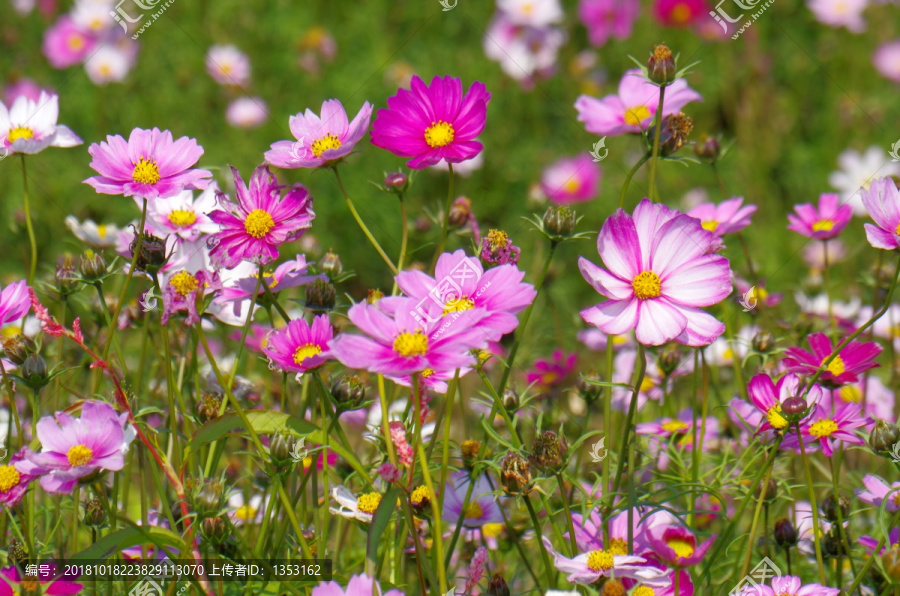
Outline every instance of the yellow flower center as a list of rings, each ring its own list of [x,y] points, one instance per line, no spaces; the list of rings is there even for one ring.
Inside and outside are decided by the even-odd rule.
[[[670,14],[670,17],[673,23],[678,25],[686,23],[690,19],[691,9],[683,3],[680,3],[675,6]]]
[[[831,220],[820,220],[813,223],[811,227],[812,231],[830,231],[834,226],[835,222]]]
[[[191,211],[180,209],[172,211],[168,216],[169,221],[176,227],[185,227],[194,224],[197,218],[196,214]]]
[[[689,425],[685,422],[678,420],[674,420],[663,423],[661,426],[665,431],[672,433],[680,433],[684,432],[688,429]]]
[[[27,576],[20,582],[21,594],[25,594],[40,593],[40,581],[32,576]]]
[[[7,492],[20,483],[20,475],[14,467],[9,465],[0,466],[0,492]]]
[[[482,535],[486,538],[496,538],[500,536],[503,529],[503,525],[499,523],[487,523],[482,526]]]
[[[417,330],[415,333],[403,332],[394,340],[393,347],[394,351],[402,356],[407,357],[421,356],[427,353],[428,345],[428,338],[423,334],[421,330]]]
[[[783,429],[788,425],[788,421],[782,416],[782,409],[780,403],[776,402],[773,406],[769,408],[766,414],[769,423],[773,429],[779,430]]]
[[[463,297],[448,300],[443,311],[443,316],[453,312],[459,312],[471,309],[475,307],[474,301],[465,296]]]
[[[453,141],[455,134],[453,126],[442,120],[440,120],[431,124],[425,131],[424,136],[427,144],[432,148],[445,146]]]
[[[611,336],[612,340],[614,346],[618,346],[626,344],[628,341],[628,337],[624,335],[615,335]]]
[[[84,445],[79,444],[70,448],[67,453],[67,458],[71,466],[76,467],[82,466],[90,462],[93,456],[93,452],[92,449]]]
[[[242,521],[250,521],[254,519],[257,513],[257,509],[245,504],[235,510],[235,517]]]
[[[491,229],[487,235],[487,239],[491,249],[493,252],[507,247],[509,243],[509,237],[505,232],[495,229]]]
[[[650,110],[645,106],[642,105],[626,110],[624,117],[625,123],[632,126],[639,126],[641,122],[650,116]]]
[[[653,589],[647,586],[640,586],[633,592],[632,596],[655,596],[655,593]]]
[[[720,222],[716,220],[710,220],[701,222],[701,227],[706,230],[710,232],[714,232],[718,227]]]
[[[134,182],[139,183],[152,185],[157,183],[160,179],[160,173],[156,161],[147,160],[143,157],[140,157],[139,162],[135,164],[132,177]]]
[[[81,36],[77,35],[73,35],[68,38],[68,45],[71,50],[77,51],[83,48],[85,44],[84,40]]]
[[[185,297],[199,288],[199,282],[196,277],[186,271],[180,271],[169,280],[169,284],[179,296]]]
[[[862,402],[862,391],[856,386],[848,385],[843,387],[839,390],[840,398],[847,402],[858,403]],[[900,496],[899,492],[897,496]]]
[[[248,214],[244,223],[245,231],[251,236],[255,238],[262,238],[271,231],[275,224],[273,218],[267,211],[260,209],[255,209]]]
[[[382,494],[375,492],[364,494],[358,498],[357,509],[362,512],[372,514],[376,511],[382,499]]]
[[[425,368],[419,375],[423,378],[428,378],[434,375],[435,374],[435,370],[431,368]]]
[[[896,235],[900,235],[900,224],[899,222],[895,229],[895,233]]]
[[[424,485],[416,488],[412,493],[410,497],[411,504],[417,505],[421,504],[427,497],[427,490]]]
[[[640,391],[645,393],[649,391],[655,387],[655,383],[649,376],[645,376],[641,383]]]
[[[668,545],[675,553],[677,557],[684,558],[692,556],[695,550],[694,545],[690,542],[683,539],[678,538],[667,541]]]
[[[614,566],[614,557],[612,553],[602,550],[595,550],[589,553],[586,564],[591,571],[607,571]]]
[[[480,520],[483,515],[483,510],[478,502],[471,502],[467,507],[465,511],[465,518],[467,519]]]
[[[818,438],[825,437],[829,437],[838,430],[838,426],[832,419],[825,419],[816,422],[810,426],[809,430],[810,434]]]
[[[651,271],[643,271],[635,277],[632,283],[634,292],[637,298],[642,300],[655,298],[661,296],[661,281],[658,275]]]
[[[21,139],[29,140],[33,138],[34,134],[32,129],[27,127],[15,127],[10,129],[7,138],[10,143],[15,141]]]
[[[826,370],[835,376],[839,376],[845,372],[845,367],[844,362],[838,354],[831,362],[828,366]]]
[[[321,353],[322,351],[321,347],[315,344],[306,344],[297,348],[293,355],[293,360],[297,365],[301,365],[305,360]]]
[[[265,272],[263,275],[263,280],[270,289],[274,288],[278,285],[279,281],[274,275],[273,273],[269,272]],[[257,276],[259,279],[259,275],[257,272]]]
[[[332,134],[326,134],[326,135],[316,140],[311,144],[310,149],[316,158],[320,157],[326,150],[338,149],[343,145],[337,136]]]
[[[572,193],[576,192],[579,188],[579,183],[577,179],[573,178],[567,181],[564,185],[564,189],[568,192]]]
[[[609,542],[609,547],[608,552],[615,556],[624,556],[628,554],[627,544],[625,540],[615,538],[611,538]]]

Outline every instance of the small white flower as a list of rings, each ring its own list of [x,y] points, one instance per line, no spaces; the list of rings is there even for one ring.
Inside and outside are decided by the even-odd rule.
[[[23,95],[18,96],[9,108],[0,100],[0,147],[9,153],[19,153],[32,154],[37,153],[50,146],[59,147],[72,147],[82,144],[82,140],[67,127],[57,123],[59,111],[58,96],[41,91],[40,97],[36,102]]]
[[[887,153],[881,148],[877,146],[871,146],[863,154],[853,149],[848,149],[841,153],[838,159],[839,170],[832,172],[829,176],[829,184],[840,192],[842,204],[846,203],[852,205],[855,216],[867,217],[867,211],[863,205],[860,192],[861,188],[868,189],[873,179],[896,175],[900,175],[900,163],[892,162]]]
[[[89,219],[83,222],[79,222],[76,217],[70,215],[65,218],[65,224],[73,233],[78,239],[94,248],[105,248],[115,246],[117,243],[120,230],[115,224],[98,224]]]
[[[338,485],[332,489],[331,496],[338,503],[339,507],[329,507],[329,511],[333,514],[368,523],[372,521],[375,512],[380,504],[382,497],[380,493],[375,492],[363,494],[357,497],[348,489],[342,485]]]

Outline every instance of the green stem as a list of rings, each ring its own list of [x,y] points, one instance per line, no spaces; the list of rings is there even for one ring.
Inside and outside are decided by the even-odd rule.
[[[647,151],[641,158],[632,168],[627,175],[620,194],[619,201],[619,208],[624,208],[624,204],[627,190],[633,177],[642,165],[649,159],[651,154]]]
[[[646,357],[643,345],[638,343],[637,360],[637,370],[634,382],[632,396],[623,433],[619,451],[619,462],[611,495],[613,496],[618,492],[624,468],[625,459],[623,455],[628,450],[632,449],[633,445],[629,443],[629,434],[634,422],[637,406],[638,397],[646,372]],[[634,474],[634,469],[629,469],[629,474]]]
[[[651,198],[658,197],[655,185],[656,173],[656,169],[658,160],[660,135],[662,126],[661,125],[663,114],[665,90],[665,85],[659,88],[659,98],[657,110],[654,119],[655,128],[649,179],[649,190]]]
[[[432,269],[436,263],[438,258],[444,251],[449,227],[450,211],[453,201],[454,179],[453,164],[448,162],[449,173],[448,192],[443,215],[441,235],[439,244],[433,260]]]
[[[445,594],[447,590],[447,586],[446,567],[442,563],[444,559],[441,512],[437,507],[438,500],[435,493],[428,462],[425,457],[424,448],[420,440],[417,446],[418,455],[422,465],[422,471],[429,500],[433,504],[434,542],[436,554],[435,560],[438,570],[438,576],[440,588],[440,594]],[[419,416],[418,410],[414,416]]]
[[[378,253],[388,266],[393,275],[397,275],[399,272],[385,252],[364,223],[356,209],[342,181],[337,166],[332,168],[349,210],[366,237]]]
[[[33,226],[30,208],[25,157],[25,153],[20,153],[22,167],[23,181],[23,201],[26,229],[29,240],[30,248],[30,256],[29,271],[27,279],[27,284],[32,287],[36,271],[37,253],[37,246]]]
[[[757,528],[761,510],[768,496],[768,488],[774,466],[767,466],[765,477],[762,484],[763,488],[759,496],[752,521],[748,544],[744,564],[739,577],[745,577],[750,567],[751,557],[754,550]],[[753,497],[748,496],[748,499]]]
[[[844,527],[844,520],[843,513],[840,506],[836,506],[836,511],[838,519],[838,528],[841,544],[845,546],[852,575],[856,575],[855,565],[851,554],[852,545]],[[830,459],[834,497],[837,502],[839,492],[839,481],[840,463],[836,452]],[[843,555],[844,549],[839,549],[838,570],[838,580],[837,585],[842,585],[843,565]]]
[[[572,547],[571,555],[574,559],[578,554],[578,550],[574,527],[572,515],[568,501],[569,500],[565,490],[564,480],[561,474],[557,472],[556,477],[560,492],[561,499],[563,503],[568,529],[570,535],[571,549]]]
[[[802,462],[805,472],[813,521],[813,534],[816,559],[818,567],[820,583],[825,586],[827,581],[822,555],[820,538],[819,537],[819,522],[817,504],[812,476],[807,457],[804,442],[799,423],[796,424],[796,432],[800,446]]]
[[[397,265],[398,270],[402,271],[405,263],[408,241],[408,219],[406,207],[403,194],[401,192],[398,196],[400,204],[402,225],[401,247]],[[396,295],[399,288],[396,279],[395,279],[392,290],[392,295]]]
[[[542,538],[542,534],[537,516],[529,497],[526,493],[522,497],[531,518],[544,563],[546,578],[549,586],[555,586],[552,576],[552,572],[553,568],[548,554]]]

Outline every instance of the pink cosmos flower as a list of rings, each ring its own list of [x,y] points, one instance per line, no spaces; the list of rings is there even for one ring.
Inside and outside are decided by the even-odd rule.
[[[870,217],[875,221],[875,225],[867,223],[864,225],[868,241],[873,247],[888,250],[895,250],[900,247],[900,192],[891,178],[886,177],[873,180],[868,188],[861,191],[862,202]]]
[[[46,30],[44,36],[42,50],[53,68],[62,69],[79,63],[90,54],[96,45],[98,40],[90,31],[78,26],[69,16],[64,15],[53,25]]]
[[[221,287],[218,273],[205,268],[186,267],[176,271],[168,271],[160,281],[163,286],[163,311],[161,317],[161,322],[164,326],[173,314],[182,311],[187,311],[187,316],[184,323],[189,326],[199,323],[202,317],[197,308],[198,302],[208,295],[218,292]]]
[[[564,15],[559,0],[497,0],[497,8],[505,14],[517,25],[539,28],[546,27],[561,21]]]
[[[16,98],[9,109],[0,101],[0,147],[11,153],[35,154],[50,146],[67,148],[79,145],[84,142],[66,126],[57,123],[59,109],[57,95],[48,93],[42,91],[38,100],[34,101],[22,94]]]
[[[206,55],[206,64],[207,72],[220,84],[241,87],[249,83],[251,68],[248,56],[233,45],[212,45]]]
[[[840,589],[826,587],[817,583],[811,584],[803,584],[801,578],[794,576],[780,576],[772,579],[771,587],[763,585],[745,586],[739,596],[836,596],[840,595]]]
[[[255,128],[261,125],[267,120],[269,115],[267,105],[263,99],[259,97],[248,97],[244,96],[233,100],[228,106],[225,114],[227,123],[234,127],[244,129],[250,129]]]
[[[483,47],[486,55],[489,59],[498,63],[505,74],[518,82],[526,89],[531,89],[536,79],[551,75],[557,62],[559,50],[564,44],[567,38],[565,31],[558,27],[553,26],[535,27],[517,25],[505,12],[499,11],[491,21],[483,39]]]
[[[25,77],[13,81],[3,87],[2,96],[0,96],[0,100],[9,105],[13,103],[18,96],[24,96],[34,102],[39,102],[42,91],[48,95],[54,94],[52,90],[42,88],[32,79]]]
[[[31,300],[28,287],[25,280],[21,280],[8,285],[0,291],[0,326],[5,325],[10,322],[21,319],[29,312],[31,305]]]
[[[579,257],[579,267],[584,277],[607,301],[582,311],[582,319],[609,334],[620,335],[634,329],[638,342],[647,345],[659,345],[672,340],[691,346],[708,345],[724,332],[724,325],[699,308],[721,302],[731,291],[731,273],[728,260],[720,255],[707,254],[715,239],[714,235],[702,229],[699,220],[645,199],[636,208],[633,217],[620,209],[605,221],[599,235],[597,245],[600,256],[609,270],[600,268],[583,257]]]
[[[322,103],[321,118],[308,109],[304,113],[299,113],[289,118],[289,128],[297,141],[276,141],[265,154],[266,161],[274,166],[284,168],[313,168],[332,164],[344,156],[348,155],[365,134],[369,126],[373,106],[366,101],[351,123],[348,120],[347,113],[339,100],[331,99]]]
[[[493,489],[485,476],[481,475],[476,482],[466,508],[462,523],[465,528],[479,528],[491,523],[503,523],[503,516],[500,509],[503,500],[496,497]],[[443,520],[455,525],[463,510],[463,506],[471,478],[468,472],[460,470],[452,473],[445,487],[442,515]]]
[[[587,28],[589,42],[595,47],[602,47],[611,37],[621,40],[628,39],[632,33],[633,25],[639,14],[639,2],[632,0],[579,0],[578,15],[583,25]]]
[[[117,471],[124,467],[124,453],[133,430],[127,433],[124,428],[127,424],[127,414],[118,415],[111,405],[97,401],[85,401],[82,406],[80,418],[74,418],[66,412],[57,412],[55,417],[42,417],[37,424],[37,436],[42,446],[42,452],[26,454],[29,461],[39,467],[45,472],[40,481],[42,489],[50,493],[70,493],[79,479],[101,469]]]
[[[790,223],[788,229],[810,238],[821,239],[829,239],[838,236],[849,223],[853,215],[852,207],[847,204],[841,206],[838,194],[824,193],[820,195],[818,208],[808,203],[798,204],[793,207],[797,215],[791,214],[787,216]]]
[[[23,447],[20,451],[13,455],[7,464],[0,464],[0,502],[4,507],[11,508],[18,504],[26,492],[29,484],[44,472],[40,467],[36,466],[26,459],[26,454],[34,454],[27,447]]]
[[[894,82],[900,83],[900,40],[888,41],[878,47],[872,57],[873,63],[877,71],[886,78]]]
[[[233,269],[220,271],[223,288],[216,301],[224,306],[230,307],[235,317],[241,318],[243,310],[257,286],[259,272],[258,267],[244,260]],[[271,272],[265,272],[263,278],[271,293],[276,294],[287,289],[305,285],[317,279],[328,280],[327,275],[322,274],[316,275],[308,275],[308,268],[312,263],[307,263],[305,255],[298,254],[295,259],[287,261],[281,264]],[[263,296],[267,292],[261,285],[258,296]]]
[[[577,357],[575,352],[568,354],[561,350],[555,350],[550,360],[544,359],[535,361],[533,369],[527,373],[526,379],[528,384],[535,384],[536,388],[540,390],[547,390],[563,382],[575,368]]]
[[[807,0],[807,5],[818,21],[835,28],[844,27],[854,33],[862,33],[865,29],[865,22],[861,16],[868,4],[868,0]]]
[[[751,224],[750,218],[757,209],[757,205],[749,205],[742,207],[743,197],[736,197],[727,200],[717,205],[713,203],[703,203],[691,209],[687,214],[700,220],[702,228],[720,237],[727,234],[739,232]]]
[[[312,589],[312,596],[403,596],[403,592],[396,589],[383,592],[378,582],[372,578],[364,574],[352,576],[345,590],[336,581],[324,582]]]
[[[557,204],[564,205],[588,201],[597,196],[602,172],[600,168],[589,155],[580,154],[571,158],[562,158],[544,170],[541,181],[541,188],[550,201]]]
[[[387,100],[388,108],[379,110],[371,132],[372,143],[399,156],[412,158],[407,163],[409,168],[420,169],[438,163],[442,158],[450,163],[458,163],[475,157],[483,148],[482,144],[474,140],[485,128],[487,106],[491,97],[483,83],[475,82],[464,95],[461,80],[448,76],[434,78],[428,87],[419,77],[413,76],[410,90],[402,89]]]
[[[61,575],[55,564],[49,564],[48,573],[35,576],[23,575],[19,568],[15,566],[0,569],[0,596],[14,596],[18,594],[35,593],[51,596],[60,596],[78,594],[83,589],[83,585],[69,580],[60,579]],[[39,583],[39,587],[34,585]],[[36,588],[37,592],[32,591]]]
[[[698,546],[696,536],[686,528],[674,523],[670,525],[661,525],[651,528],[647,536],[651,548],[657,557],[662,561],[673,567],[686,567],[700,563],[715,539],[715,534]]]
[[[632,69],[625,72],[620,81],[617,95],[609,95],[599,99],[586,95],[580,96],[575,103],[579,121],[584,122],[587,132],[605,136],[616,136],[628,133],[639,133],[648,128],[652,122],[658,106],[659,88],[645,79],[639,69]],[[702,97],[695,91],[689,87],[684,79],[680,79],[666,88],[663,109],[663,117],[680,112],[685,105],[692,101],[702,101]]]
[[[757,304],[770,308],[776,306],[781,303],[784,297],[784,293],[778,292],[770,292],[766,286],[766,280],[761,279],[752,284],[743,278],[734,277],[734,285],[739,295],[735,297],[735,301],[739,303],[745,295],[750,299],[750,293],[752,289],[752,296],[757,302]]]
[[[870,421],[863,413],[860,407],[856,404],[837,404],[833,415],[823,405],[817,404],[815,411],[801,428],[802,434],[811,442],[819,441],[823,453],[827,458],[833,455],[835,440],[856,445],[862,445],[866,442],[854,433],[855,429],[866,426]]]
[[[789,432],[787,417],[783,414],[782,405],[784,401],[791,397],[801,395],[803,391],[800,386],[799,378],[793,374],[789,373],[781,377],[774,385],[768,374],[757,374],[751,380],[748,386],[748,393],[751,401],[762,415],[756,434],[760,434],[770,430]],[[806,397],[807,403],[818,404],[822,399],[823,393],[821,388],[817,385],[813,385]],[[787,448],[797,445],[796,434],[787,434],[781,446]]]
[[[83,181],[93,187],[98,193],[139,197],[148,200],[171,197],[187,189],[205,189],[211,178],[210,171],[192,168],[203,153],[203,149],[192,138],[182,137],[174,141],[170,130],[161,131],[157,128],[150,130],[136,128],[131,132],[127,142],[119,135],[109,135],[106,142],[90,145],[89,152],[93,159],[89,166],[100,174]]]
[[[266,337],[263,349],[264,354],[269,358],[270,364],[284,371],[303,373],[319,366],[332,358],[329,345],[333,337],[333,330],[328,316],[323,314],[315,317],[311,326],[304,319],[297,319],[290,321],[286,327],[272,331]]]
[[[505,232],[491,228],[486,236],[482,238],[480,258],[485,262],[497,265],[515,265],[518,261],[521,251],[519,247],[514,245],[510,237]]]
[[[577,584],[588,585],[595,583],[601,578],[614,576],[619,579],[627,579],[647,580],[656,579],[661,575],[660,571],[651,566],[645,558],[627,554],[627,547],[623,552],[619,549],[595,549],[570,558],[561,554],[554,549],[550,540],[544,536],[543,541],[548,552],[553,558],[555,568],[566,575],[567,581]]]
[[[278,185],[275,177],[264,164],[254,169],[248,189],[236,168],[232,167],[238,203],[228,200],[222,194],[219,198],[220,209],[210,213],[210,217],[222,229],[211,237],[211,242],[216,244],[209,253],[213,263],[224,268],[235,268],[243,259],[258,264],[268,263],[279,256],[278,246],[297,239],[310,227],[315,215],[312,209],[313,200],[304,185],[296,184],[290,187],[284,197],[279,197],[283,187]]]
[[[220,228],[211,220],[207,213],[215,209],[218,190],[216,183],[212,182],[196,199],[192,190],[184,190],[176,195],[165,198],[160,198],[148,203],[147,214],[147,223],[161,236],[172,234],[185,241],[195,241],[203,234],[212,234]]]
[[[819,378],[819,382],[828,383],[832,385],[840,385],[857,382],[859,373],[880,366],[873,360],[881,353],[882,349],[876,342],[860,342],[853,340],[834,358]],[[825,333],[815,333],[810,335],[808,339],[812,352],[808,352],[797,346],[786,349],[783,364],[789,371],[812,376],[833,350],[832,342]]]
[[[653,7],[653,13],[655,18],[662,24],[666,26],[684,27],[692,25],[698,21],[701,17],[705,17],[710,8],[708,4],[705,0],[656,0]]]
[[[862,480],[865,489],[855,489],[855,494],[859,500],[879,509],[884,502],[886,511],[890,512],[894,512],[900,509],[900,482],[895,482],[889,485],[885,480],[878,476],[870,474],[867,474]]]
[[[366,336],[343,333],[333,340],[331,347],[335,358],[348,367],[397,376],[430,370],[443,371],[472,366],[475,361],[469,350],[485,345],[487,338],[478,324],[487,314],[482,308],[455,312],[452,316],[429,320],[417,315],[417,301],[405,297],[395,305],[394,318],[390,317],[376,306],[363,302],[353,305],[348,312],[348,317]]]

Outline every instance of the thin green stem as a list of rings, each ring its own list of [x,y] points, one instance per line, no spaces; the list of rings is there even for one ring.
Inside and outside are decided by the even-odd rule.
[[[633,425],[637,407],[638,395],[646,373],[646,357],[644,348],[642,344],[638,344],[637,359],[637,371],[635,377],[632,396],[623,433],[619,451],[619,462],[611,495],[613,496],[618,492],[620,485],[625,463],[624,455],[626,451],[634,447],[629,442],[629,437],[630,431]],[[629,474],[633,474],[634,470],[629,468]]]
[[[550,561],[546,548],[544,544],[539,522],[536,513],[528,495],[526,494],[522,496],[525,503],[535,531],[537,541],[539,545],[544,564],[546,577],[548,583],[548,587],[555,585],[552,575],[554,569]]]
[[[401,246],[397,264],[397,268],[402,271],[405,263],[408,244],[408,219],[406,206],[403,194],[399,192],[398,196],[400,205],[402,226]],[[395,278],[392,290],[392,295],[397,295],[399,288],[398,284]]]
[[[750,567],[752,553],[754,552],[757,528],[761,510],[768,496],[768,488],[774,466],[767,466],[767,470],[765,476],[759,496],[752,521],[751,527],[744,564],[739,577],[745,577]],[[748,499],[752,497],[748,496]]]
[[[332,168],[349,210],[366,237],[378,253],[388,266],[394,276],[400,272],[390,259],[364,223],[356,209],[343,183],[337,167]]]
[[[815,493],[811,470],[809,464],[806,453],[804,440],[800,428],[800,424],[797,423],[795,429],[800,446],[802,462],[805,472],[809,497],[813,520],[813,529],[814,545],[820,580],[821,585],[826,585],[827,580],[822,556],[821,543],[818,530],[819,526],[818,509]]]
[[[649,191],[652,198],[658,197],[655,184],[656,178],[656,172],[659,150],[659,144],[663,114],[665,90],[665,85],[659,88],[659,98],[657,110],[654,119],[654,124],[655,128],[649,179]]]
[[[641,158],[632,168],[627,175],[620,194],[618,208],[624,208],[625,199],[627,190],[634,176],[641,166],[648,161],[651,155],[648,151]]]
[[[568,501],[568,495],[566,494],[564,480],[561,474],[557,472],[556,477],[560,492],[561,499],[563,503],[571,544],[571,555],[574,559],[578,554],[578,550],[575,533],[572,515]]]
[[[442,224],[441,235],[439,244],[433,260],[432,267],[433,268],[440,254],[444,252],[449,227],[450,211],[453,201],[454,177],[453,164],[448,162],[449,173],[448,194],[445,203]]]
[[[36,271],[37,255],[37,246],[33,226],[28,189],[25,154],[20,152],[23,180],[23,201],[26,229],[29,240],[30,248],[30,260],[27,281],[28,285],[32,287]]]

